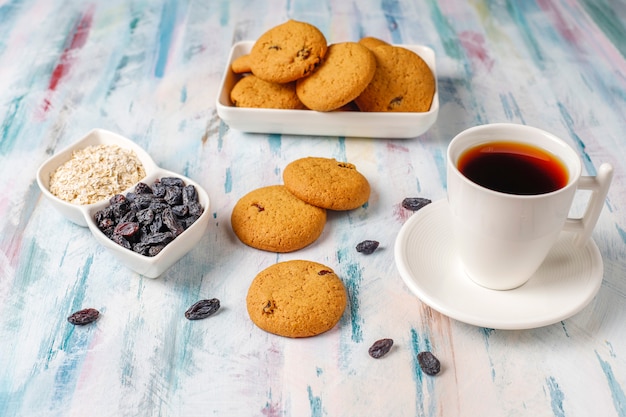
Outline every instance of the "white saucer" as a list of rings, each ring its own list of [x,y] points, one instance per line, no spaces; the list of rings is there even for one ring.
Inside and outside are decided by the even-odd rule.
[[[603,262],[597,245],[591,240],[582,248],[575,248],[571,234],[563,232],[541,267],[525,285],[513,290],[501,291],[487,289],[476,284],[468,278],[455,254],[447,200],[439,200],[424,207],[411,216],[400,230],[395,243],[395,262],[401,276],[406,284],[417,297],[432,308],[454,319],[477,326],[498,329],[528,329],[553,324],[576,314],[592,300],[600,288],[603,276]]]

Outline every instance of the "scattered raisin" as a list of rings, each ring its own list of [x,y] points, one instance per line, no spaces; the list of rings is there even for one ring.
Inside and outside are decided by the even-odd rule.
[[[68,322],[74,325],[85,325],[90,323],[98,319],[100,313],[97,309],[91,308],[85,308],[87,309],[80,310],[73,313],[67,318]]]
[[[184,313],[186,318],[190,320],[197,320],[206,318],[212,315],[218,311],[220,307],[220,301],[216,298],[211,299],[207,299],[201,300],[195,303]]]
[[[380,358],[388,353],[393,345],[393,339],[386,338],[378,340],[369,348],[368,352],[371,357],[376,359]]]
[[[356,245],[356,249],[358,252],[366,254],[370,254],[374,252],[378,247],[379,246],[379,242],[374,240],[365,240]]]
[[[333,272],[329,270],[320,270],[318,273],[318,275],[322,276],[325,275],[330,274]]]
[[[413,198],[405,198],[402,202],[402,207],[403,207],[408,210],[415,211],[416,211],[431,203],[432,202],[430,199],[415,197]]]
[[[441,367],[440,362],[431,352],[427,351],[422,351],[417,356],[419,365],[424,373],[431,376],[437,375],[440,371]]]

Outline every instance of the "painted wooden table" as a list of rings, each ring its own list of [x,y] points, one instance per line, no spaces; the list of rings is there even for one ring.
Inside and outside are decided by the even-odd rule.
[[[433,0],[293,1],[1,0],[0,5],[0,373],[0,414],[4,416],[535,416],[626,416],[626,179],[624,175],[626,152],[626,2],[617,0],[495,1]],[[473,326],[444,316],[420,301],[405,285],[394,263],[394,241],[411,213],[400,206],[405,197],[445,198],[445,149],[451,138],[466,127],[491,122],[515,122],[543,128],[565,139],[580,153],[586,172],[592,175],[603,161],[615,165],[615,178],[594,236],[604,262],[604,277],[598,295],[576,315],[551,325],[529,330],[497,330]],[[436,51],[441,106],[437,123],[423,136],[407,140],[250,134],[230,129],[217,117],[215,99],[231,45],[240,40],[251,40],[290,17],[317,25],[331,42],[356,40],[368,34],[395,43],[428,45]],[[62,218],[42,196],[34,177],[42,161],[97,126],[122,134],[144,147],[161,167],[184,174],[203,185],[210,195],[212,220],[200,244],[162,276],[151,280],[123,268],[83,229]],[[309,154],[352,161],[370,180],[373,190],[369,204],[351,212],[332,213],[318,242],[295,253],[279,255],[249,248],[238,241],[229,225],[233,203],[253,188],[279,183],[286,163]],[[331,265],[343,279],[349,292],[349,306],[337,327],[319,337],[294,340],[267,334],[250,323],[245,307],[246,290],[257,271],[287,259],[308,259]],[[219,297],[223,309],[210,319],[191,323],[182,314],[196,299]],[[70,313],[86,306],[101,310],[100,320],[86,327],[74,327],[65,320]],[[432,378],[420,371],[415,354],[430,349],[442,362],[442,373]],[[382,337],[394,338],[394,349],[379,361],[368,357],[368,346]],[[356,252],[354,246],[366,238],[381,241],[379,249],[368,257]]]

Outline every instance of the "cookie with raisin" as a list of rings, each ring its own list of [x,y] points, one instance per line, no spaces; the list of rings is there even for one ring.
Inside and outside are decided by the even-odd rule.
[[[376,70],[376,60],[368,48],[355,42],[344,42],[330,45],[323,62],[316,71],[307,77],[296,80],[296,92],[300,100],[310,109],[324,112],[338,109],[350,102],[360,95],[373,78]]]
[[[299,250],[311,244],[322,234],[326,221],[326,210],[307,203],[293,195],[282,185],[274,185],[256,189],[241,197],[233,208],[231,216],[231,225],[235,234],[244,244],[257,249],[273,252],[284,253]]]
[[[288,164],[283,171],[283,179],[286,189],[300,199],[314,206],[340,211],[358,208],[368,201],[370,194],[370,185],[366,177],[359,172],[354,164],[338,161],[332,158],[314,157],[306,157],[294,161]]]
[[[253,74],[266,81],[278,83],[285,83],[293,81],[311,74],[323,60],[327,50],[327,42],[325,37],[319,29],[309,23],[293,20],[288,21],[270,29],[260,36],[254,44],[249,55],[250,68]]]
[[[286,337],[299,338],[315,336],[330,330],[336,326],[344,312],[347,304],[347,294],[343,282],[331,268],[316,262],[304,260],[292,260],[274,264],[258,273],[251,283],[246,298],[246,306],[250,318],[255,325],[270,333]]]
[[[281,84],[264,81],[253,75],[247,75],[239,80],[235,85],[231,91],[230,98],[234,106],[238,107],[255,108],[294,109],[304,109],[306,108],[297,96],[295,87],[295,82]]]
[[[355,101],[361,111],[372,112],[425,112],[429,110],[434,96],[436,84],[434,76],[427,64],[418,54],[405,48],[388,45],[382,45],[371,49],[376,59],[377,67],[374,77],[367,87]]]

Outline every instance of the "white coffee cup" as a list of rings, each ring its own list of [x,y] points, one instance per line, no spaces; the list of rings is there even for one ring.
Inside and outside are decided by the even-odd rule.
[[[479,285],[493,290],[505,290],[517,288],[527,282],[537,270],[563,231],[571,231],[577,245],[584,245],[591,235],[603,206],[613,174],[612,166],[606,163],[600,166],[596,176],[581,176],[582,166],[580,157],[566,142],[551,134],[539,129],[523,125],[503,123],[476,126],[459,133],[449,144],[447,154],[447,191],[455,243],[458,255],[468,276]],[[565,185],[554,191],[530,195],[522,195],[492,190],[476,183],[466,177],[458,167],[459,160],[469,149],[482,144],[502,141],[526,144],[543,150],[559,159],[567,172]],[[569,218],[577,189],[592,190],[583,218]]]

